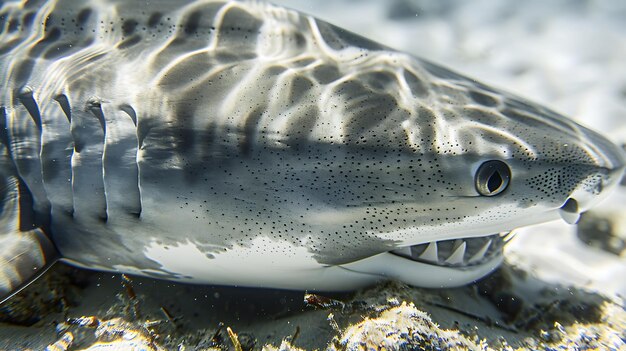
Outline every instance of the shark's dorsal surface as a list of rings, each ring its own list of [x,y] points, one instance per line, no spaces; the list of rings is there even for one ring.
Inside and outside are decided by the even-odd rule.
[[[160,1],[94,0],[58,0],[54,1],[5,1],[0,8],[0,163],[0,243],[0,297],[14,292],[59,258],[84,267],[201,283],[325,290],[349,289],[390,277],[421,286],[456,286],[485,276],[500,263],[503,235],[518,227],[562,217],[571,222],[606,195],[622,174],[625,161],[619,149],[602,137],[549,110],[471,80],[429,62],[393,50],[300,13],[261,2],[211,1]]]

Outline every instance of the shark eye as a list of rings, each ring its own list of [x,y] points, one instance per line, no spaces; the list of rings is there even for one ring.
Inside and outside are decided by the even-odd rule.
[[[505,162],[498,160],[491,160],[485,162],[479,166],[475,176],[475,187],[479,194],[485,196],[494,196],[500,194],[508,187],[511,177],[511,170]]]

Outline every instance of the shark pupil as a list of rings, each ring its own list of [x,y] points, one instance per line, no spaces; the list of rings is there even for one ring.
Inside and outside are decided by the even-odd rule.
[[[508,186],[511,176],[511,171],[507,164],[502,161],[496,160],[491,160],[483,163],[478,169],[475,178],[475,186],[480,195],[487,196],[494,196],[503,192]]]
[[[502,177],[498,171],[495,171],[491,176],[488,181],[487,184],[488,189],[490,192],[494,192],[502,185],[503,181]]]

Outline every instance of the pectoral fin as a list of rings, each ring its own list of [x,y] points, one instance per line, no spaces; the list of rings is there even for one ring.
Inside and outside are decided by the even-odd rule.
[[[10,176],[0,180],[0,304],[29,284],[46,271],[58,259],[58,253],[51,241],[40,228],[29,229],[25,219],[31,217],[23,212],[29,212],[31,208],[23,208],[25,201],[20,197],[25,192],[20,190],[19,180],[15,177]]]

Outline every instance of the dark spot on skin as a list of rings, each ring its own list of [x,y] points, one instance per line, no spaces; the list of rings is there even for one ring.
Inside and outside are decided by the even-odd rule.
[[[294,101],[298,101],[304,96],[305,96],[308,91],[314,87],[314,85],[308,78],[304,77],[295,77],[292,82],[291,86],[288,92],[289,94],[289,100]]]
[[[306,39],[303,35],[299,33],[295,33],[294,38],[295,42],[297,47],[299,47],[303,48],[306,44],[307,43]]]
[[[92,13],[92,10],[89,8],[85,8],[78,13],[77,18],[77,24],[80,25],[84,25],[89,19]]]
[[[271,66],[267,68],[267,74],[271,76],[277,76],[286,71],[286,68],[282,66],[277,65],[275,66]]]
[[[20,82],[21,83],[25,82],[29,79],[35,64],[35,60],[31,59],[25,59],[18,64],[15,70],[15,78],[16,82]]]
[[[35,17],[36,12],[27,12],[23,17],[23,22],[22,22],[24,26],[29,27],[33,24]]]
[[[196,12],[191,13],[184,25],[184,32],[189,35],[190,34],[196,33],[199,27],[202,14],[202,13],[198,11],[194,11]]]
[[[313,76],[319,83],[323,84],[327,84],[338,79],[342,77],[342,75],[339,71],[337,67],[332,65],[320,65],[315,68],[313,72]]]
[[[163,15],[161,13],[157,12],[156,12],[152,14],[151,14],[148,20],[148,23],[147,23],[149,27],[154,27],[158,25]]]
[[[19,26],[19,21],[16,19],[14,18],[9,21],[8,32],[11,33],[12,33],[18,30]]]
[[[50,29],[50,30],[41,42],[42,43],[50,43],[58,40],[61,36],[61,30],[58,28],[57,27]]]
[[[138,24],[137,20],[131,19],[127,19],[129,20],[125,20],[122,24],[122,31],[125,36],[126,36],[130,35],[134,33]]]

